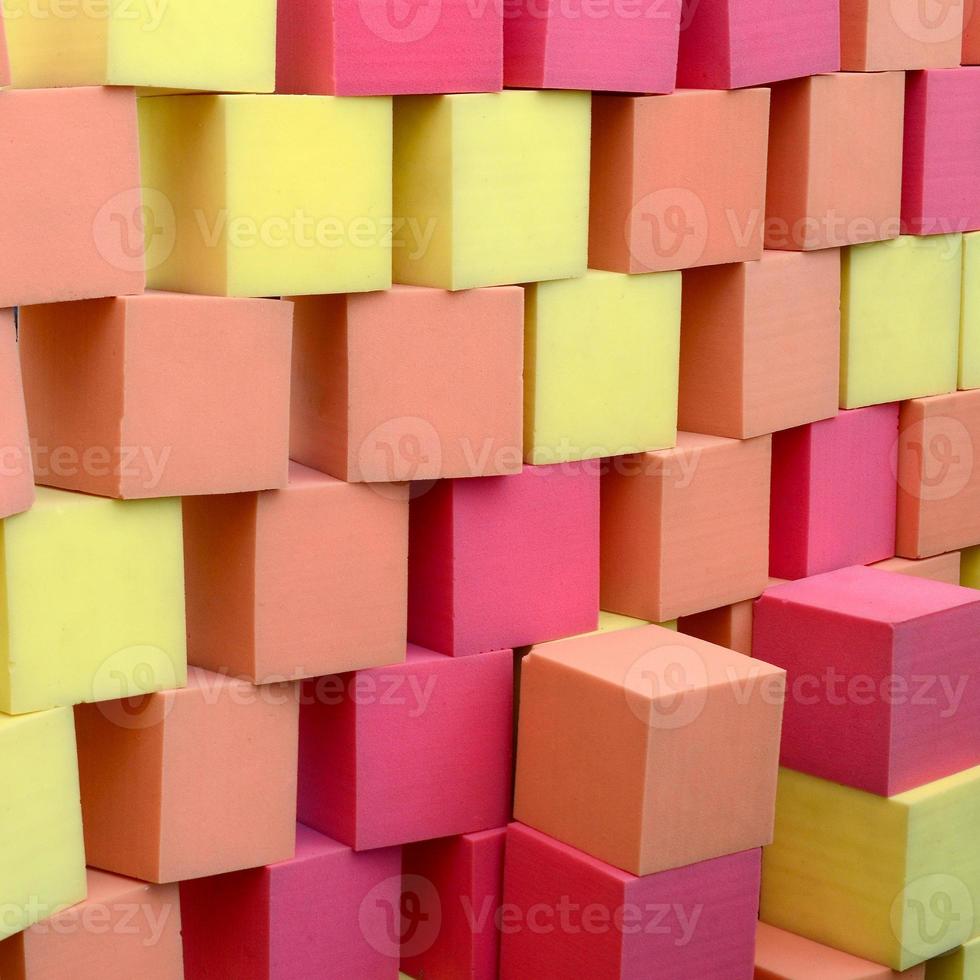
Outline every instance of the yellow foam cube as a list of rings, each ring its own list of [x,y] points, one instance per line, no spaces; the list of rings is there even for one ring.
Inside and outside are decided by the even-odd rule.
[[[506,91],[501,93],[405,97],[396,100],[394,119],[394,272],[395,282],[452,289],[557,279],[583,275],[587,262],[591,111],[589,93],[549,91]]]
[[[386,290],[391,284],[391,99],[287,96],[200,95],[141,98],[139,114],[147,254],[147,278],[150,288],[215,295],[255,297]]]
[[[969,942],[948,953],[929,962],[926,968],[926,980],[980,980],[980,938]]]
[[[85,702],[110,700],[185,686],[186,674],[182,522],[179,498],[120,501],[40,487],[33,509],[4,520],[0,529],[0,589],[0,711],[17,714]]]
[[[980,231],[963,234],[962,276],[962,303],[960,325],[959,369],[958,384],[959,389],[980,388]]]
[[[4,0],[3,5],[13,87],[28,88],[94,85],[128,85],[153,88],[238,92],[272,92],[275,86],[276,0],[64,0]]]
[[[960,561],[960,582],[961,586],[980,589],[980,545],[962,550]]]
[[[764,850],[761,916],[762,921],[898,970],[908,969],[974,938],[980,931],[980,842],[975,831],[980,824],[980,770],[979,766],[887,799],[783,768],[779,775],[774,843]]]
[[[0,941],[65,908],[85,899],[86,893],[85,860],[79,794],[79,780],[73,714],[69,707],[14,717],[0,715]]]
[[[962,266],[962,235],[956,234],[926,237],[904,236],[891,240],[854,246],[842,250],[841,311],[841,408],[853,408],[949,392],[956,390]]]
[[[681,302],[681,274],[677,271],[634,276],[591,270],[582,278],[534,284],[526,288],[525,321],[525,459],[536,465],[620,455],[669,448],[676,444]]]

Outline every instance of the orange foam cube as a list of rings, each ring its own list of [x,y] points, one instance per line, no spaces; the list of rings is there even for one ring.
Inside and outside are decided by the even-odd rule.
[[[971,3],[944,3],[932,5],[910,0],[841,0],[841,70],[847,72],[870,72],[952,67],[959,67],[963,37],[964,9],[971,9]]]
[[[752,629],[754,598],[718,608],[679,618],[677,626],[678,632],[704,640],[748,656],[752,655]]]
[[[34,483],[17,338],[13,311],[0,309],[0,448],[0,519],[28,510],[34,500]]]
[[[894,557],[875,563],[871,567],[886,571],[923,578],[955,585],[961,585],[961,554],[958,550],[948,553],[921,559],[913,559]]]

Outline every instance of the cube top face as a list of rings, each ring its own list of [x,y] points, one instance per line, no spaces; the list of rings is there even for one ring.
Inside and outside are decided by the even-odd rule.
[[[127,89],[79,88],[8,92],[0,104],[0,127],[8,135],[0,175],[7,191],[0,221],[0,251],[6,269],[0,289],[0,307],[141,292],[144,284],[143,240],[134,223],[140,204],[139,158],[134,94]],[[37,234],[38,221],[43,221],[49,233]],[[72,161],[70,175],[65,161]]]
[[[844,71],[859,72],[954,67],[960,64],[964,9],[969,9],[969,5],[949,7],[931,15],[912,4],[894,3],[889,0],[844,0],[841,6],[841,66]]]
[[[586,269],[589,187],[590,94],[579,92],[511,91],[500,93],[405,98],[395,107],[394,277],[397,282],[458,290],[476,287],[582,276]]]

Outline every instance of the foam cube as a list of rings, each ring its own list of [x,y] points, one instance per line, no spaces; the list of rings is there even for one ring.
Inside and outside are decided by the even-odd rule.
[[[958,389],[980,388],[980,232],[973,232],[962,235],[962,281],[959,348]]]
[[[906,0],[841,0],[841,66],[844,71],[859,72],[954,67],[960,64],[964,9],[968,9],[971,4],[922,5]]]
[[[517,287],[471,290],[456,294],[426,287],[395,286],[391,291],[361,295],[297,298],[294,342],[291,439],[292,458],[350,482],[416,480],[519,472],[521,463],[523,328],[523,292]]]
[[[277,91],[281,93],[348,96],[453,93],[499,91],[502,86],[503,39],[502,30],[503,4],[492,3],[476,6],[463,0],[449,0],[404,12],[379,0],[351,3],[340,0],[278,0]]]
[[[267,493],[206,496],[183,501],[189,662],[198,666],[246,677],[254,683],[318,676],[405,660],[408,551],[408,487],[396,484],[377,494],[373,488],[345,483],[293,463],[287,488]]]
[[[980,64],[980,8],[975,4],[967,3],[964,8],[964,24],[963,29],[961,61],[962,65],[975,65]]]
[[[842,412],[834,418],[775,434],[773,447],[770,541],[770,574],[784,579],[797,579],[855,564],[866,564],[892,557],[895,553],[895,531],[897,496],[893,457],[898,434],[899,408],[893,404]]]
[[[973,980],[980,975],[980,939],[973,939],[949,953],[930,961],[926,966],[925,980]]]
[[[455,656],[521,646],[596,629],[599,603],[599,464],[581,463],[524,468],[520,475],[440,482],[413,502],[410,528],[408,636],[412,642]]]
[[[680,341],[681,278],[679,272],[634,276],[594,271],[579,279],[527,286],[525,366],[525,458],[536,465],[586,459],[671,447],[676,442],[678,353]]]
[[[679,424],[684,430],[742,439],[786,429],[837,414],[840,334],[840,258],[836,250],[829,249],[814,253],[766,251],[760,261],[689,270],[684,273],[681,349]]]
[[[957,350],[960,320],[961,260],[961,235],[923,237],[904,236],[889,241],[856,246],[843,253],[841,306],[842,342],[840,407],[851,408],[955,391],[957,382]]]
[[[980,434],[980,389],[943,396],[911,400],[902,405],[897,456],[898,492],[896,554],[908,558],[923,558],[980,544],[980,471],[975,456]]]
[[[581,276],[586,269],[589,178],[590,96],[584,92],[509,91],[502,93],[407,97],[396,102],[394,124],[394,281],[455,290]]]
[[[980,587],[980,546],[975,546],[964,550],[961,554],[961,571],[959,582],[963,586],[976,589]]]
[[[138,296],[26,307],[20,312],[20,348],[29,425],[34,442],[38,483],[119,498],[134,498],[239,492],[280,487],[286,483],[289,448],[289,377],[292,305],[280,301],[199,297],[168,293],[151,293]]]
[[[3,448],[0,459],[0,519],[25,511],[33,504],[35,494],[30,447],[25,408],[21,366],[18,351],[17,333],[13,311],[0,309],[0,407],[0,444]]]
[[[0,918],[0,940],[4,940],[36,922],[86,898],[85,861],[80,810],[78,803],[78,770],[72,714],[68,707],[14,717],[0,713],[0,783],[3,787],[3,804],[0,808],[0,905],[4,913]],[[5,955],[0,951],[0,969]]]
[[[767,436],[741,441],[681,432],[675,449],[614,460],[603,478],[601,506],[601,606],[606,610],[659,623],[761,595],[768,578],[768,545],[771,439]]]
[[[179,686],[185,682],[186,656],[180,502],[173,499],[121,502],[39,487],[33,509],[5,520],[2,531],[2,582],[5,640],[0,656],[0,711],[18,714],[59,706],[116,699]]]
[[[245,681],[191,667],[186,688],[100,705],[86,705],[76,709],[79,766],[86,853],[90,865],[152,882],[165,883],[218,874],[287,859],[294,851],[298,700],[294,684],[275,684],[257,688]]]
[[[509,816],[513,717],[513,657],[504,649],[457,660],[410,644],[405,663],[307,682],[301,711],[299,820],[359,851],[495,828],[505,824]]]
[[[970,940],[976,930],[974,911],[980,898],[980,850],[971,832],[980,811],[980,768],[974,768],[888,799],[788,769],[780,770],[774,843],[763,852],[761,919],[767,923],[901,972]]]
[[[9,86],[11,81],[9,59],[7,48],[5,27],[4,26],[4,18],[0,15],[0,89]]]
[[[872,74],[830,74],[779,83],[773,87],[765,212],[765,244],[768,249],[811,250],[893,238],[899,234],[902,187],[902,153],[904,77],[901,72]]]
[[[911,234],[928,235],[980,229],[980,183],[971,166],[980,150],[980,67],[965,67],[952,70],[929,70],[909,74],[906,90],[902,214],[903,230]]]
[[[173,89],[257,92],[272,92],[275,82],[275,0],[210,0],[205,5],[195,0],[135,0],[107,3],[67,3],[8,0],[4,10],[14,86],[22,88],[92,85],[138,86]]]
[[[145,278],[135,95],[127,89],[80,88],[7,92],[0,101],[0,129],[4,134],[4,150],[0,167],[0,184],[5,188],[0,213],[0,307],[137,293],[142,292]]]
[[[767,844],[771,836],[784,675],[781,669],[656,625],[536,645],[522,664],[515,808],[515,819],[631,874],[647,875]],[[704,794],[710,794],[716,805],[703,807]]]
[[[693,977],[747,977],[751,975],[760,867],[759,850],[752,850],[641,878],[621,871],[520,824],[511,824],[507,834],[501,980],[523,980],[528,977],[559,980],[577,976],[621,980],[686,980]]]
[[[404,936],[401,964],[412,977],[438,977],[442,980],[498,980],[502,894],[506,830],[498,829],[410,845],[404,849],[402,894],[402,907],[409,922],[417,926]]]
[[[752,625],[754,600],[751,599],[680,618],[677,622],[677,630],[686,635],[698,638],[748,656],[752,656]]]
[[[45,980],[70,973],[83,979],[137,977],[147,980],[169,980],[183,977],[183,958],[179,893],[176,885],[155,885],[94,870],[87,870],[87,899],[0,943],[0,975],[21,980]]]
[[[685,7],[680,36],[677,83],[684,88],[733,89],[775,82],[780,80],[838,71],[840,67],[838,3],[827,0],[805,3],[796,2],[773,4],[764,0],[713,0]]]
[[[678,36],[682,15],[682,4],[676,0],[668,0],[651,8],[623,5],[606,8],[595,14],[573,5],[520,3],[507,4],[504,13],[504,83],[511,88],[575,89],[646,93],[668,93],[674,90],[678,51]]]
[[[398,941],[398,921],[401,856],[399,848],[385,848],[360,854],[300,824],[296,827],[296,856],[259,868],[185,882],[180,887],[184,921],[185,964],[188,980],[207,977],[235,977],[244,980],[326,980],[395,980],[398,974]]]
[[[391,100],[386,98],[350,100],[326,97],[234,95],[164,96],[140,101],[140,134],[144,209],[151,224],[147,255],[148,283],[158,289],[226,296],[254,297],[382,290],[391,284]]]
[[[910,559],[895,557],[879,562],[873,563],[871,567],[884,571],[924,578],[955,585],[961,584],[961,553],[957,551],[922,559]]]
[[[624,273],[645,273],[760,259],[762,250],[769,92],[763,88],[730,92],[682,90],[670,95],[640,97],[605,95],[594,97],[589,245],[589,267]]]

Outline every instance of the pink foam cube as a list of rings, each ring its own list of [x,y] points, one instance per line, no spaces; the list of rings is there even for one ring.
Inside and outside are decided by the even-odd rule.
[[[13,310],[0,310],[0,519],[22,512],[30,508],[34,500],[34,481],[25,408],[21,369]]]
[[[867,564],[894,556],[897,490],[892,460],[898,436],[898,405],[891,404],[844,411],[834,418],[774,434],[773,449],[770,536],[770,575],[794,580],[854,564]]]
[[[395,980],[398,976],[398,945],[391,935],[398,932],[401,855],[399,848],[384,848],[361,854],[302,825],[296,826],[296,857],[265,867],[181,883],[185,980],[311,980]]]
[[[384,0],[279,0],[277,40],[277,93],[324,95],[393,95],[499,91],[502,86],[502,2],[475,4],[470,0],[439,0],[435,2],[402,4]]]
[[[980,592],[931,580],[856,566],[773,587],[755,604],[753,655],[787,670],[787,696],[783,726],[782,763],[790,768],[881,795],[894,795],[980,764],[980,686],[973,677],[980,653]]]
[[[403,912],[407,920],[403,935],[402,970],[413,977],[436,977],[440,980],[498,980],[499,932],[497,922],[502,899],[505,840],[505,828],[498,829],[409,845],[403,851]]]
[[[409,565],[409,640],[453,656],[536,643],[596,629],[599,605],[599,465],[593,462],[524,467],[520,475],[441,482],[413,502],[410,528]]]
[[[931,69],[908,74],[906,86],[902,211],[903,230],[910,234],[927,235],[980,229],[980,179],[974,163],[980,154],[980,67],[962,67],[951,69]]]
[[[574,976],[597,980],[729,980],[752,977],[756,916],[760,884],[761,850],[755,849],[641,877],[624,872],[516,822],[507,831],[500,980],[566,980]]]
[[[299,820],[358,850],[363,850],[490,829],[506,824],[510,810],[513,709],[513,656],[506,649],[458,659],[409,645],[406,663],[306,681],[300,718]]]
[[[643,93],[669,93],[674,90],[682,3],[678,0],[659,0],[647,6],[613,3],[604,9],[605,16],[590,16],[586,6],[555,1],[515,0],[504,5],[504,81],[507,87],[594,90]]]
[[[836,71],[840,68],[840,33],[839,0],[702,0],[685,5],[685,15],[681,26],[677,84],[686,88],[732,89]]]

